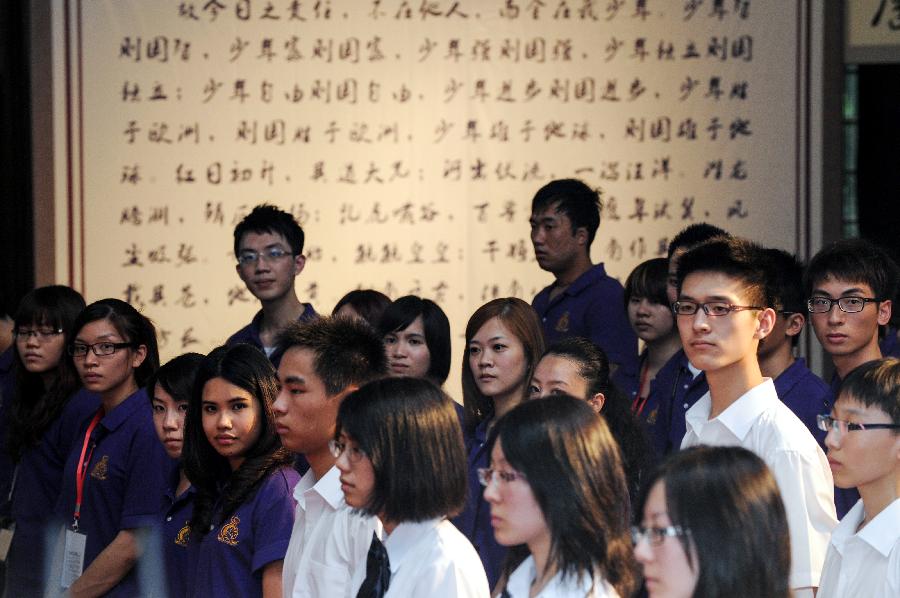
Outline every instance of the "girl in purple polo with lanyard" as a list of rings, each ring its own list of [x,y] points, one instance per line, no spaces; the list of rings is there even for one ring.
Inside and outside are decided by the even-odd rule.
[[[66,286],[48,286],[33,290],[23,298],[15,315],[15,391],[4,404],[8,423],[5,446],[16,465],[11,498],[11,515],[16,525],[6,562],[6,596],[30,596],[43,594],[46,537],[54,506],[59,495],[63,467],[70,448],[81,425],[95,413],[100,403],[95,394],[80,390],[81,384],[73,363],[66,354],[66,347],[73,339],[73,323],[86,304],[80,294]]]
[[[49,581],[50,588],[67,589],[66,596],[138,596],[142,594],[136,570],[142,528],[151,527],[159,511],[159,504],[172,463],[163,450],[154,432],[150,404],[144,387],[159,365],[156,336],[153,324],[130,305],[117,299],[104,299],[87,306],[74,323],[75,336],[68,348],[85,389],[99,394],[101,407],[76,436],[63,471],[62,488],[55,513],[65,523],[61,540],[66,550],[57,552],[57,563]]]
[[[197,490],[191,522],[189,553],[193,575],[187,596],[200,597],[235,596],[281,598],[282,565],[292,530],[295,505],[292,492],[300,477],[292,467],[293,456],[283,448],[275,429],[272,405],[279,391],[275,369],[261,351],[246,343],[214,349],[201,365],[188,411],[183,458],[186,474]]]

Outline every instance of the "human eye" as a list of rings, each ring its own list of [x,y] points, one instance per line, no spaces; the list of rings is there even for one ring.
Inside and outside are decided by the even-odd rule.
[[[676,301],[673,307],[674,310],[677,315],[692,315],[696,313],[698,307],[697,304],[689,301]]]
[[[384,337],[384,344],[394,344],[398,341],[396,335],[390,334],[389,334]]]
[[[496,352],[500,352],[506,349],[507,345],[500,343],[496,343],[492,345],[492,349]]]
[[[179,403],[177,407],[178,412],[182,414],[186,414],[188,410],[188,404],[189,403],[185,402],[183,403]]]
[[[470,356],[474,356],[479,354],[480,352],[480,348],[476,346],[471,346],[469,347],[468,348],[468,353]]]
[[[235,411],[239,411],[245,409],[249,406],[246,402],[237,402],[232,405],[232,410]]]
[[[163,405],[155,402],[152,405],[152,410],[155,414],[159,414],[164,413],[165,409]]]
[[[861,308],[865,303],[863,297],[856,297],[852,296],[842,298],[841,300],[845,307],[852,308]]]
[[[814,308],[825,308],[830,307],[832,302],[829,298],[818,296],[814,296],[809,300],[811,304]]]
[[[255,262],[258,258],[258,253],[253,251],[243,251],[238,257],[238,261],[242,264],[249,264]]]
[[[407,340],[410,345],[418,346],[424,344],[424,340],[418,337],[414,337]]]
[[[99,343],[96,345],[98,350],[101,354],[106,355],[111,354],[115,352],[115,343],[103,342],[105,343]]]
[[[80,343],[72,344],[71,351],[72,355],[77,356],[85,356],[88,350],[88,346]]]
[[[279,258],[283,257],[288,254],[285,250],[279,247],[269,248],[267,252],[267,257],[272,258]]]
[[[517,473],[510,471],[499,470],[495,470],[500,479],[507,483],[515,481],[518,477]]]
[[[538,398],[540,395],[541,389],[537,385],[531,384],[533,385],[529,385],[529,396],[532,398]]]
[[[204,413],[211,414],[216,413],[218,409],[217,409],[216,405],[215,405],[207,403],[202,405],[202,409]]]
[[[731,311],[731,305],[727,303],[721,302],[712,302],[706,304],[706,307],[709,311],[709,315],[719,316],[723,316],[727,314]]]

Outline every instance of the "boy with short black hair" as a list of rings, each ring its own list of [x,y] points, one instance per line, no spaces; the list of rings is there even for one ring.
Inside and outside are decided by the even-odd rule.
[[[284,351],[277,371],[281,389],[273,407],[277,431],[285,448],[304,456],[311,467],[297,483],[293,494],[297,504],[293,528],[283,567],[283,596],[346,596],[355,567],[366,563],[366,555],[377,523],[375,518],[353,514],[344,500],[335,457],[329,446],[335,435],[337,411],[344,398],[360,386],[386,374],[387,360],[382,341],[372,328],[363,322],[347,318],[322,318],[305,324],[293,323],[278,336],[278,345]]]
[[[763,378],[757,358],[758,342],[772,331],[776,316],[766,282],[763,253],[760,247],[742,238],[713,239],[685,253],[680,259],[677,273],[679,294],[674,309],[685,352],[693,365],[704,371],[710,390],[686,414],[687,429],[682,448],[700,444],[744,447],[758,454],[772,470],[784,500],[791,535],[792,563],[790,586],[795,597],[812,597],[818,584],[829,534],[835,523],[832,480],[824,453],[804,425],[778,398],[772,379]]]
[[[255,207],[234,229],[234,252],[237,259],[236,271],[248,289],[261,303],[261,309],[249,324],[230,337],[226,344],[249,343],[264,351],[277,368],[281,353],[275,342],[277,334],[289,324],[298,321],[305,322],[314,319],[317,315],[311,304],[299,302],[294,285],[295,279],[304,269],[306,259],[303,254],[304,232],[292,215],[272,205],[262,204]]]
[[[820,418],[822,428],[828,431],[826,439],[829,460],[837,486],[857,488],[861,498],[841,521],[833,532],[826,557],[818,597],[825,598],[852,596],[865,596],[869,598],[893,598],[900,595],[900,359],[889,358],[870,362],[856,368],[845,379],[830,416]]]

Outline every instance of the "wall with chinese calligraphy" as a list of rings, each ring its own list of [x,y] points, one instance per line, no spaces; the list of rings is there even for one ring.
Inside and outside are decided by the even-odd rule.
[[[59,0],[57,94],[64,130],[57,135],[57,211],[60,215],[56,263],[91,300],[110,295],[129,300],[158,322],[164,356],[213,347],[247,322],[258,307],[235,274],[231,229],[257,202],[272,202],[295,214],[306,230],[308,263],[297,283],[298,295],[324,313],[350,288],[376,288],[395,298],[413,292],[439,301],[459,334],[472,310],[491,297],[515,295],[528,299],[553,279],[534,262],[527,226],[531,196],[552,178],[576,177],[601,190],[603,218],[591,255],[622,280],[639,261],[664,254],[669,237],[689,223],[705,220],[771,245],[799,252],[803,213],[798,190],[805,175],[799,149],[805,134],[796,109],[804,100],[798,84],[802,62],[800,3],[779,1],[527,0],[79,0]]]

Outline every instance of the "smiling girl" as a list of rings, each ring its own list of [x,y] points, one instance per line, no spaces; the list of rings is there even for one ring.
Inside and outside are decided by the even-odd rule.
[[[211,352],[201,365],[188,411],[183,458],[186,474],[197,489],[191,527],[189,551],[195,573],[188,595],[201,597],[227,595],[281,597],[282,562],[288,546],[293,522],[294,505],[292,491],[300,476],[290,467],[292,455],[282,447],[275,428],[272,404],[279,392],[275,370],[263,353],[251,345],[239,344],[231,347],[220,347]]]

